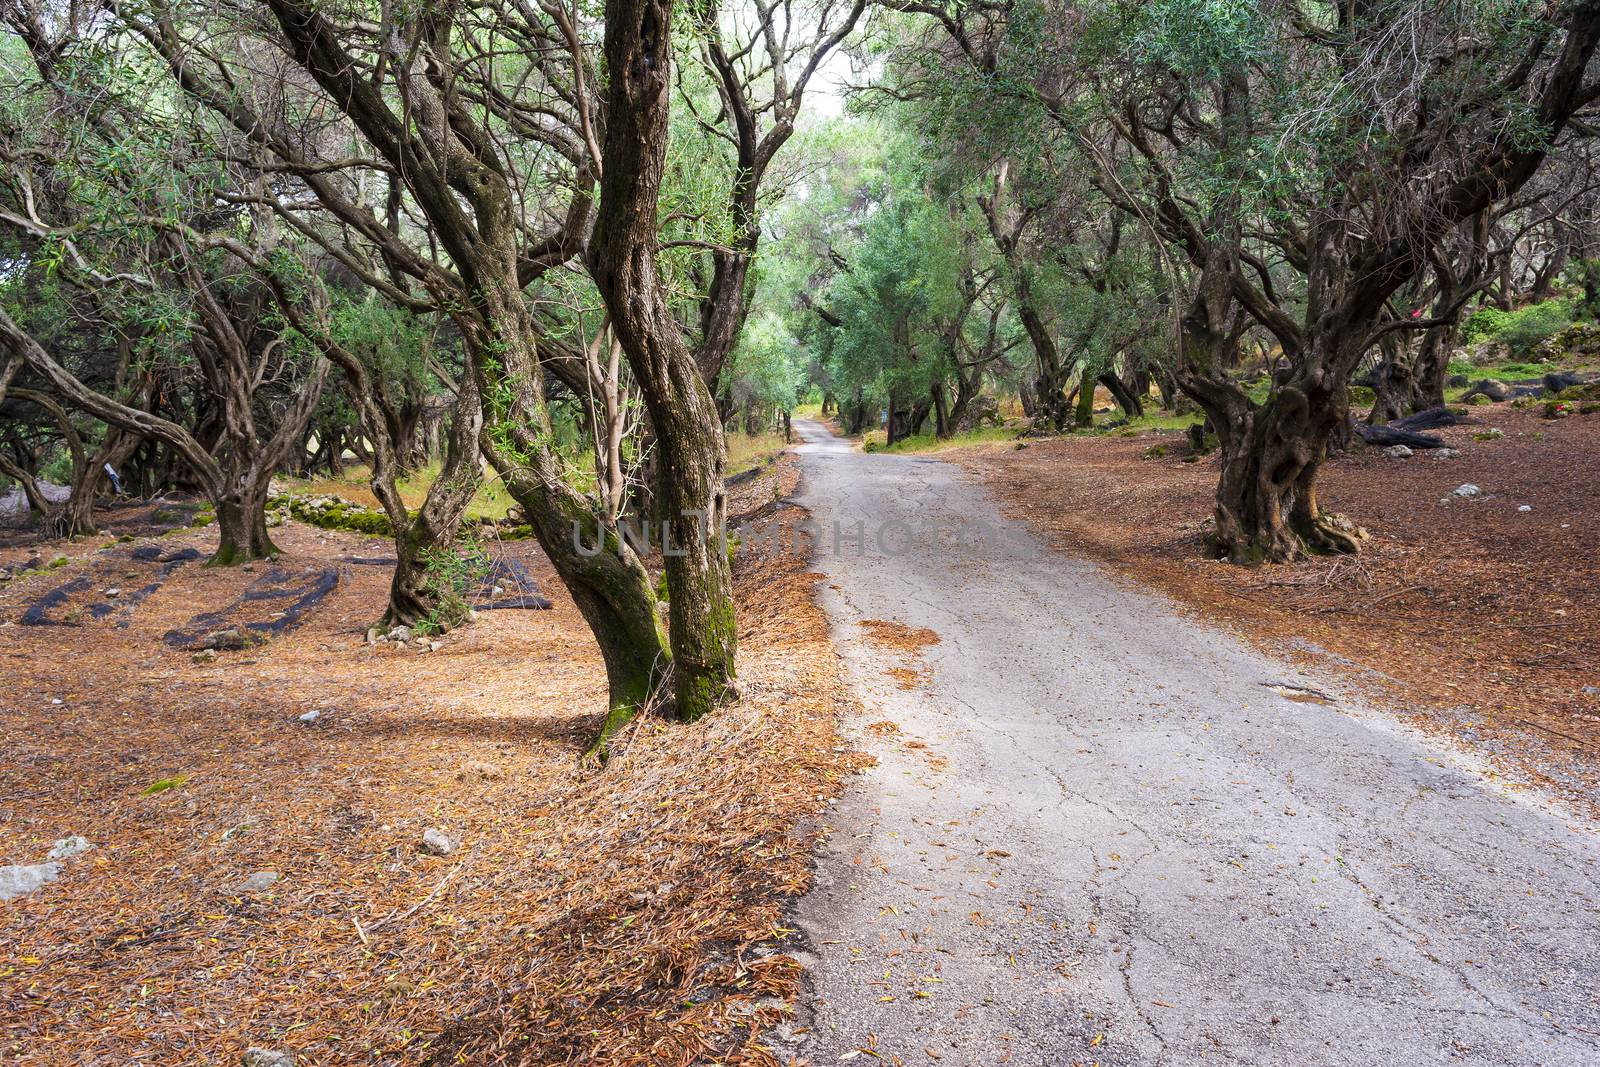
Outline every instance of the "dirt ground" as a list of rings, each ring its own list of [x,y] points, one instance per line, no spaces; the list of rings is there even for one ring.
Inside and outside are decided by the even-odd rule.
[[[1181,434],[1083,437],[971,448],[954,456],[1000,495],[1011,513],[1046,531],[1067,549],[1100,560],[1277,652],[1342,670],[1425,728],[1448,734],[1482,753],[1508,781],[1533,781],[1591,808],[1600,792],[1600,421],[1596,415],[1546,421],[1536,411],[1502,404],[1471,409],[1471,424],[1438,431],[1460,457],[1440,460],[1420,450],[1410,459],[1390,458],[1377,448],[1340,456],[1328,463],[1321,480],[1323,507],[1346,513],[1374,535],[1361,557],[1321,557],[1290,565],[1249,569],[1210,560],[1204,546],[1217,470],[1215,456],[1188,464]],[[1465,482],[1479,485],[1483,495],[1467,500],[1450,494]],[[1145,459],[1146,451],[1163,442],[1168,454]],[[1502,439],[1478,440],[1493,428],[1504,432]]]
[[[793,555],[739,556],[742,702],[691,728],[646,717],[626,733],[603,770],[578,765],[604,703],[601,663],[575,607],[532,542],[498,544],[495,554],[522,562],[554,609],[487,611],[430,653],[365,643],[364,630],[383,610],[388,568],[360,561],[393,554],[390,543],[291,524],[277,531],[284,571],[219,569],[174,559],[185,546],[209,552],[213,531],[183,528],[127,542],[0,546],[0,564],[66,552],[72,563],[0,587],[0,863],[41,863],[55,839],[81,834],[95,845],[42,890],[0,906],[0,1062],[32,1065],[235,1064],[250,1045],[292,1051],[299,1064],[664,1064],[772,1061],[762,1042],[798,989],[799,965],[775,950],[787,903],[806,886],[813,823],[857,761],[834,732],[848,699],[803,560]],[[332,592],[269,643],[202,662],[165,639],[219,606],[237,623],[278,616],[325,572],[338,578]],[[735,508],[794,522],[800,511],[778,503],[797,478],[786,458],[735,491]],[[418,845],[429,827],[460,839],[450,856],[426,855]],[[41,609],[53,625],[21,625],[25,610],[62,585],[69,593]],[[260,871],[279,874],[270,888],[251,892],[243,883]],[[123,529],[149,529],[130,510]]]

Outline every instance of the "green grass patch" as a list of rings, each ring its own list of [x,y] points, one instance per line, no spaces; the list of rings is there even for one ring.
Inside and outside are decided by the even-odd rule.
[[[1140,432],[1148,430],[1174,431],[1186,431],[1189,426],[1203,421],[1204,417],[1200,412],[1177,413],[1153,410],[1140,417],[1129,419],[1120,430],[1125,433],[1129,430]]]
[[[346,467],[339,477],[321,477],[308,479],[280,478],[277,482],[290,494],[338,496],[372,510],[381,512],[381,507],[370,486],[370,471],[366,466]],[[478,489],[466,512],[467,519],[482,518],[500,521],[515,503],[500,480],[490,476]],[[440,464],[431,464],[398,480],[396,489],[407,508],[414,510],[422,505],[440,470]]]
[[[1017,439],[1017,429],[1005,427],[982,427],[968,432],[941,439],[932,433],[920,434],[897,441],[892,447],[885,444],[886,434],[882,429],[870,431],[863,436],[863,449],[868,452],[911,453],[935,452],[950,449],[995,442],[1008,442]]]
[[[738,431],[727,434],[727,445],[728,457],[726,474],[730,477],[765,464],[788,447],[781,433],[765,433],[751,436]]]
[[[1526,356],[1541,342],[1559,333],[1573,323],[1574,302],[1566,298],[1558,298],[1530,305],[1509,313],[1496,308],[1482,308],[1463,320],[1461,336],[1468,346],[1491,340],[1505,345],[1510,354],[1519,358]]]

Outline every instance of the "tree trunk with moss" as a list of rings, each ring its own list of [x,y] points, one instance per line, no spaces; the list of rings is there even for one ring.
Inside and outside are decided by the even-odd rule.
[[[620,535],[617,523],[570,487],[560,476],[560,459],[548,450],[549,419],[529,391],[514,389],[486,407],[482,450],[503,478],[507,490],[524,512],[535,535],[587,623],[599,647],[607,673],[608,705],[605,721],[589,752],[603,757],[608,740],[662,689],[672,661],[647,569],[631,546]]]
[[[580,171],[573,203],[556,230],[531,249],[526,243],[528,221],[498,149],[500,138],[480,125],[480,114],[467,99],[444,91],[419,68],[430,63],[450,68],[456,27],[451,9],[432,10],[423,54],[406,61],[419,67],[390,86],[411,118],[401,119],[383,89],[364,78],[342,43],[340,32],[318,8],[296,0],[267,0],[292,56],[388,159],[426,217],[455,274],[439,271],[386,230],[369,234],[446,296],[483,407],[479,444],[525,512],[539,542],[589,624],[606,664],[610,691],[608,713],[596,749],[643,706],[669,663],[648,575],[638,557],[613,534],[592,555],[580,551],[578,537],[595,512],[594,503],[573,488],[556,443],[545,396],[538,333],[522,290],[544,271],[569,259],[576,251],[590,211],[590,178]],[[248,135],[256,129],[255,120],[221,95],[208,96]],[[438,133],[438,141],[422,152],[411,138],[411,125]],[[324,187],[317,195],[333,205],[342,204],[338,190]],[[663,412],[651,410],[660,428]]]
[[[372,468],[372,485],[394,527],[397,563],[391,582],[389,602],[383,620],[384,625],[413,625],[424,620],[455,625],[464,620],[467,606],[459,591],[444,586],[445,577],[438,573],[438,554],[454,549],[463,517],[480,487],[480,438],[483,422],[477,379],[469,373],[457,387],[457,398],[441,466],[422,504],[414,510],[408,509],[398,494],[397,479],[403,466],[396,454],[398,444],[379,431],[374,434],[375,450],[382,458]]]
[[[721,419],[710,390],[670,308],[656,260],[658,200],[665,162],[672,55],[671,4],[660,0],[606,0],[604,49],[609,81],[601,197],[590,247],[590,269],[643,395],[658,442],[658,492],[663,531],[676,709],[679,718],[694,721],[732,693],[737,641],[730,566],[724,544],[726,505],[723,482],[726,453]]]
[[[1220,440],[1221,471],[1214,499],[1214,528],[1210,539],[1220,555],[1239,563],[1284,562],[1311,552],[1356,552],[1366,534],[1339,516],[1322,514],[1314,485],[1332,431],[1348,417],[1347,378],[1358,357],[1347,345],[1363,331],[1337,319],[1329,320],[1287,370],[1281,372],[1266,403],[1256,404],[1227,371],[1238,336],[1232,326],[1230,249],[1216,248],[1203,267],[1195,296],[1181,324],[1177,382],[1205,411]]]
[[[1096,377],[1089,365],[1084,365],[1081,371],[1076,407],[1074,413],[1074,425],[1080,429],[1092,428],[1096,385]]]
[[[258,483],[221,495],[213,501],[219,538],[218,547],[208,564],[215,566],[228,566],[275,556],[279,550],[269,536],[265,521],[266,479],[261,479]]]

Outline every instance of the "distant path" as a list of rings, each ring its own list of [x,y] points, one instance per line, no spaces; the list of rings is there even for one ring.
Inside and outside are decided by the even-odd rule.
[[[796,1050],[815,1064],[1285,1064],[1600,1064],[1600,839],[1525,800],[1509,799],[1381,713],[1291,701],[1265,683],[1319,684],[1067,555],[1047,550],[950,465],[924,457],[858,454],[815,422],[797,421],[805,481],[801,498],[823,530],[817,560],[828,611],[868,714],[856,727],[879,760],[829,812],[834,832],[799,918],[814,950],[811,1034]],[[858,620],[889,620],[937,631],[941,642],[924,650],[928,686],[907,692],[884,670],[918,664],[913,655],[872,645]],[[936,520],[948,530],[937,550],[926,535],[904,552],[905,532]],[[857,519],[868,524],[864,555],[849,538]],[[834,552],[832,523],[848,538]]]

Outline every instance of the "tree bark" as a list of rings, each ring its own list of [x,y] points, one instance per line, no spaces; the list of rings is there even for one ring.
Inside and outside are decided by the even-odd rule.
[[[1081,373],[1073,422],[1078,429],[1085,429],[1092,427],[1093,423],[1096,377],[1090,367],[1085,363]]]
[[[451,424],[441,468],[421,506],[408,513],[397,492],[396,479],[400,465],[385,460],[382,470],[374,466],[372,482],[394,525],[397,561],[383,624],[388,625],[413,625],[423,619],[455,625],[463,621],[467,605],[450,590],[441,589],[432,554],[442,549],[449,551],[456,541],[462,518],[480,485],[480,438],[483,420],[477,380],[468,374],[458,386],[456,410]],[[403,514],[400,521],[395,521],[396,512]]]
[[[1129,388],[1114,371],[1108,371],[1097,376],[1098,383],[1105,386],[1128,417],[1135,418],[1143,415],[1143,404],[1139,393]]]
[[[214,501],[219,538],[218,548],[207,565],[227,566],[277,555],[278,549],[269,537],[265,523],[266,479],[259,479],[224,494]]]
[[[641,389],[658,442],[658,487],[663,524],[676,714],[684,720],[697,720],[732,693],[737,642],[730,566],[724,544],[726,505],[723,483],[726,451],[721,418],[711,391],[668,305],[656,261],[658,202],[669,135],[669,99],[673,45],[671,33],[672,4],[660,0],[606,0],[604,46],[609,83],[601,196],[589,253],[590,269]]]
[[[92,475],[89,458],[84,444],[65,409],[49,396],[30,389],[13,388],[10,394],[13,399],[29,401],[45,410],[56,423],[71,459],[72,471],[70,478],[71,492],[67,501],[58,504],[49,501],[38,491],[35,479],[31,476],[20,479],[31,506],[38,510],[48,536],[58,538],[73,538],[90,535],[96,532],[92,516],[92,485],[88,486],[89,494],[85,501],[84,490]]]

